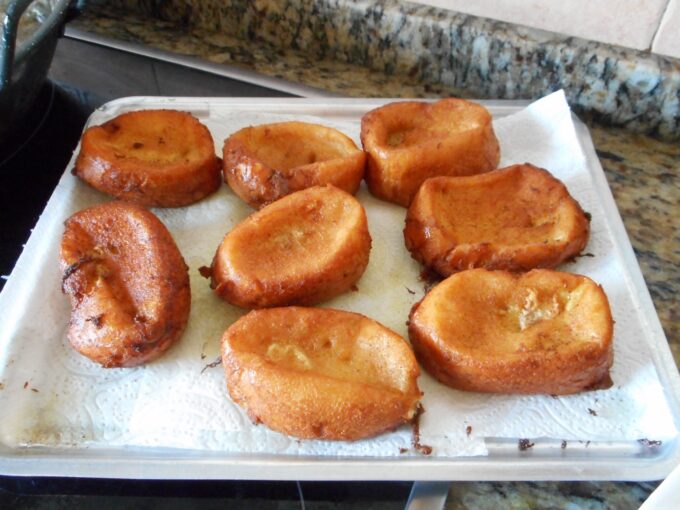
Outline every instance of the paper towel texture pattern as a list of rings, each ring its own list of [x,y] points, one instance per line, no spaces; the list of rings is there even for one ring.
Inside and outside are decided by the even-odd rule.
[[[63,221],[75,211],[109,199],[69,174],[69,167],[59,185],[6,289],[9,295],[0,344],[0,441],[12,447],[39,445],[62,447],[150,446],[231,452],[347,456],[381,456],[418,455],[411,447],[411,431],[408,426],[373,439],[351,443],[297,440],[252,424],[243,411],[229,400],[221,367],[202,369],[218,357],[220,337],[226,328],[244,312],[217,298],[197,268],[209,264],[224,235],[252,211],[223,184],[219,192],[196,204],[183,208],[154,210],[173,235],[190,269],[192,306],[188,327],[180,342],[157,361],[135,369],[103,369],[72,350],[64,336],[69,314],[68,299],[61,294],[57,259]],[[585,251],[592,255],[561,266],[562,270],[584,274],[601,284],[609,297],[615,321],[613,388],[564,397],[487,395],[461,392],[442,386],[425,373],[420,378],[425,413],[421,419],[421,443],[433,446],[433,456],[484,455],[487,451],[484,438],[546,438],[588,441],[630,441],[643,438],[664,439],[675,437],[677,432],[649,352],[645,320],[638,308],[635,292],[611,232],[592,177],[593,168],[589,169],[563,94],[557,92],[512,115],[495,120],[494,126],[501,145],[501,166],[526,162],[549,169],[592,216],[591,239]],[[402,241],[405,209],[373,198],[363,186],[357,197],[367,210],[373,245],[368,269],[358,284],[358,289],[321,305],[363,313],[407,337],[406,322],[411,306],[425,295],[420,266],[411,258]],[[340,129],[358,142],[360,116],[346,122],[329,117],[310,119],[291,106],[287,114],[214,107],[207,103],[196,112],[212,132],[219,152],[224,138],[243,126],[283,120],[310,120]],[[96,112],[90,123],[99,124],[114,115],[111,111]],[[139,102],[139,108],[160,107],[151,100]]]

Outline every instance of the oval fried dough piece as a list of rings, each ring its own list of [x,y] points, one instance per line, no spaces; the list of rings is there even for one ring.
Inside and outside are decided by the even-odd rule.
[[[298,304],[315,304],[347,291],[358,281],[367,266],[371,243],[365,211],[354,197],[330,185],[321,187],[314,187],[288,195],[248,217],[225,236],[215,255],[212,265],[212,287],[218,295],[234,305],[246,308],[257,308]]]
[[[72,310],[68,331],[68,338],[73,347],[82,354],[106,367],[131,367],[156,358],[178,339],[186,326],[190,309],[190,294],[188,269],[168,230],[153,214],[140,206],[122,202],[110,202],[80,211],[67,219],[61,245],[60,265],[63,275],[62,290],[71,298]]]
[[[572,198],[564,185],[547,171],[524,163],[481,175],[455,178],[441,177],[430,179],[423,184],[408,210],[404,232],[406,246],[415,259],[445,276],[464,269],[483,267],[488,269],[527,270],[534,268],[552,268],[578,254],[587,244],[589,233],[589,222],[579,204]]]
[[[420,102],[404,102],[392,103],[371,111],[364,115],[361,124],[361,138],[364,149],[368,153],[366,179],[370,192],[382,199],[407,207],[423,182],[430,177],[444,175],[453,176],[477,174],[495,169],[498,165],[500,157],[500,149],[493,130],[491,115],[482,105],[460,99],[444,99],[431,104]]]
[[[120,199],[148,206],[177,207],[193,203],[216,191],[220,185],[220,160],[215,154],[214,144],[208,129],[189,113],[172,110],[144,110],[123,114],[99,126],[95,126],[86,130],[81,141],[81,149],[75,164],[74,173],[96,189]]]
[[[613,359],[612,337],[613,323],[607,298],[600,286],[584,276],[541,269],[520,275],[508,272],[474,269],[453,275],[437,286],[410,312],[409,335],[418,359],[426,370],[443,383],[458,389],[483,392],[562,395],[611,386],[609,372]]]
[[[238,131],[225,140],[223,149],[224,179],[240,198],[253,207],[259,209],[291,193],[317,185],[331,184],[352,194],[356,193],[364,175],[365,155],[351,139],[338,130],[315,124],[300,122],[284,122],[248,127]]]
[[[263,423],[272,429],[295,437],[311,439],[354,440],[374,436],[412,419],[421,395],[417,385],[419,369],[412,351],[404,339],[375,321],[358,314],[333,310],[296,307],[285,307],[250,312],[231,326],[222,337],[222,356],[229,391],[233,400],[245,409],[254,421]]]

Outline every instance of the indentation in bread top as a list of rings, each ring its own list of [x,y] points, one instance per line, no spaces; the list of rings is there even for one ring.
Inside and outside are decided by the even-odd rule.
[[[445,276],[459,270],[477,267],[492,269],[527,270],[538,267],[553,267],[579,253],[586,245],[589,233],[588,220],[579,205],[569,194],[565,186],[546,171],[528,164],[509,167],[480,175],[463,177],[438,177],[429,179],[421,186],[408,211],[404,233],[407,247],[415,258]]]
[[[555,293],[546,294],[545,289],[537,288],[527,288],[513,296],[507,308],[509,315],[519,326],[519,330],[523,331],[543,321],[549,321],[555,319],[565,312],[571,312],[577,306],[588,290],[586,284],[581,284],[570,290],[562,289]]]
[[[214,147],[211,138],[201,129],[197,129],[197,120],[184,112],[174,112],[166,110],[147,110],[125,114],[100,126],[92,128],[93,143],[99,144],[104,150],[111,151],[116,159],[129,159],[154,164],[150,169],[162,170],[162,166],[169,166],[184,162],[188,163],[205,157],[207,153],[214,156]]]
[[[353,196],[332,186],[311,188],[286,196],[250,216],[226,235],[213,260],[212,284],[218,294],[234,304],[246,307],[280,306],[287,304],[309,304],[319,302],[348,290],[360,277],[367,265],[371,242],[365,210]]]
[[[358,320],[349,320],[342,314],[325,313],[307,314],[304,308],[294,307],[301,316],[291,321],[290,314],[263,314],[263,322],[252,325],[247,337],[233,334],[230,346],[235,350],[243,350],[259,356],[282,368],[301,371],[311,371],[335,379],[365,384],[378,388],[389,388],[407,392],[412,383],[408,378],[414,367],[402,364],[402,356],[410,357],[410,350],[406,342],[397,342],[395,334],[384,328],[376,328],[375,324]],[[377,353],[391,353],[391,356],[382,356]]]
[[[356,145],[348,137],[333,129],[318,125],[313,125],[315,129],[306,129],[302,137],[299,130],[312,125],[299,122],[290,122],[267,126],[246,128],[239,132],[239,139],[255,157],[265,164],[278,170],[287,170],[306,165],[349,156],[357,151]]]
[[[447,105],[434,108],[424,108],[418,103],[413,107],[404,102],[405,110],[402,115],[385,117],[385,122],[378,134],[377,139],[379,144],[388,146],[391,150],[402,148],[408,148],[416,145],[444,140],[458,133],[478,128],[483,124],[478,116],[467,114],[466,109],[473,103],[453,102]],[[486,115],[482,119],[487,120]]]
[[[565,200],[565,188],[558,180],[549,178],[539,180],[540,176],[522,175],[522,166],[517,165],[491,173],[470,177],[462,177],[455,183],[442,179],[429,184],[429,203],[425,206],[442,231],[442,235],[457,240],[458,244],[475,243],[494,243],[511,246],[533,243],[561,242],[567,239],[583,215],[574,213],[578,207],[573,200]],[[548,173],[534,167],[524,172]],[[532,178],[538,181],[526,186],[526,181]]]
[[[268,276],[275,272],[281,276],[292,278],[299,274],[325,266],[352,231],[362,220],[363,211],[358,204],[335,200],[326,193],[310,200],[304,200],[300,197],[279,207],[273,203],[266,217],[254,217],[248,219],[238,234],[238,239],[232,238],[227,246],[235,248],[230,251],[229,266],[240,273],[247,273],[251,278],[256,279]]]
[[[560,278],[547,278],[540,269],[521,276],[501,271],[474,270],[458,273],[454,279],[435,288],[428,297],[437,302],[434,307],[420,307],[419,317],[422,322],[430,325],[435,342],[453,346],[459,352],[474,352],[476,356],[493,357],[504,357],[510,354],[520,356],[531,351],[549,351],[572,350],[577,343],[601,342],[611,330],[611,316],[598,286],[575,275],[559,272]]]

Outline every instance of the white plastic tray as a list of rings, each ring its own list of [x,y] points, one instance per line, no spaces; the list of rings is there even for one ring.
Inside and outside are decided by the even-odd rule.
[[[581,443],[562,449],[558,440],[532,440],[535,444],[530,450],[519,451],[516,439],[486,439],[487,456],[446,458],[407,457],[399,458],[305,456],[227,453],[214,451],[151,447],[90,447],[78,443],[51,448],[39,446],[12,447],[0,441],[0,474],[11,475],[170,479],[404,480],[646,480],[664,478],[680,460],[680,441],[676,437],[657,446],[635,441]],[[18,357],[32,362],[36,371],[50,370],[49,352],[21,351],[24,335],[44,335],[51,330],[61,333],[69,315],[66,301],[47,316],[37,316],[41,282],[53,280],[56,264],[40,239],[62,231],[62,223],[73,207],[59,201],[59,187],[48,204],[0,297],[0,385],[32,376],[13,367]],[[605,212],[607,228],[614,240],[614,248],[632,286],[637,318],[644,326],[645,336],[639,340],[649,347],[652,364],[662,384],[677,427],[680,422],[680,380],[663,332],[586,127],[575,119],[577,135],[587,159],[587,167]],[[249,112],[314,116],[329,120],[357,122],[363,113],[387,101],[344,99],[325,100],[293,99],[152,98],[132,97],[107,103],[99,113],[114,115],[132,109],[165,107],[190,111],[199,117],[208,117],[215,111],[235,110]],[[516,112],[526,104],[497,101],[483,102],[496,118]],[[75,178],[70,175],[71,162],[58,187]],[[0,406],[0,421],[18,418],[7,414]]]

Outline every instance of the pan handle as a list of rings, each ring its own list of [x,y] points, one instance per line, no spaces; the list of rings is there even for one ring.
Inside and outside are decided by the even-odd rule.
[[[0,91],[5,89],[10,84],[15,50],[16,39],[20,17],[33,0],[17,0],[10,3],[2,19],[2,24],[0,27]]]

